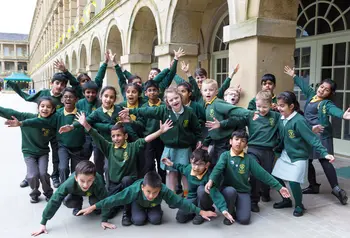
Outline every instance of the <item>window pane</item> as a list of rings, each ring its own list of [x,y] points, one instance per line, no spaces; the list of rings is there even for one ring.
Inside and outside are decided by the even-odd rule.
[[[328,44],[330,45],[323,45],[322,60],[322,66],[331,66],[332,64],[332,56],[333,48],[333,44]]]
[[[298,49],[295,49],[294,56],[294,61],[295,59],[294,65],[297,69],[298,68],[300,67],[299,63],[300,65],[300,53],[301,49],[300,48],[296,48]]]
[[[216,79],[218,83],[219,88],[221,86],[221,82],[222,78],[221,79],[221,74],[217,74]]]
[[[310,55],[311,47],[304,47],[306,48],[302,48],[301,51],[302,56],[301,57],[301,67],[310,67]]]
[[[331,121],[332,123],[333,130],[333,134],[334,138],[336,138],[340,139],[341,137],[341,131],[342,119],[337,119],[339,118],[332,117]],[[344,94],[342,93],[336,93],[334,101],[335,105],[340,108],[343,108],[343,100]]]
[[[310,21],[308,25],[306,26],[305,31],[307,32],[308,36],[312,36],[315,35],[315,20],[311,20],[313,21]]]
[[[348,67],[347,70],[347,80],[346,78],[347,86],[347,90],[350,90],[350,67]]]
[[[216,62],[217,66],[216,67],[216,73],[221,73],[221,59],[217,59]]]
[[[350,42],[348,42],[348,60],[347,64],[350,65]],[[350,18],[350,15],[349,16]]]
[[[346,48],[346,44],[345,42],[343,43],[339,43],[335,44],[335,60],[334,64],[337,65],[345,65],[345,56]]]
[[[318,18],[317,21],[317,34],[321,34],[330,33],[331,31],[330,25],[324,20],[320,18]]]
[[[229,61],[225,58],[223,58],[222,61],[222,73],[227,72],[228,62]]]
[[[322,74],[321,79],[330,78],[332,78],[332,69],[322,69]]]
[[[350,140],[350,122],[349,120],[345,120],[344,137],[345,140]],[[350,105],[350,93],[346,93],[346,107],[349,107]],[[345,107],[344,110],[346,109]]]
[[[333,80],[335,81],[337,85],[337,89],[339,90],[343,90],[344,88],[344,77],[345,69],[343,68],[335,68],[334,71],[334,76]]]

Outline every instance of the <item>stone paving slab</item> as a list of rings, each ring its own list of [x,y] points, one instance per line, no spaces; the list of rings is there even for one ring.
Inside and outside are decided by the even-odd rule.
[[[73,217],[70,210],[62,205],[53,219],[48,222],[49,235],[41,235],[41,237],[64,238],[129,237],[159,238],[186,237],[211,237],[215,238],[228,237],[281,237],[288,238],[303,237],[307,238],[316,237],[350,237],[350,205],[342,206],[334,196],[330,194],[331,190],[329,185],[318,162],[315,161],[318,181],[322,184],[320,195],[304,195],[304,204],[308,211],[303,217],[297,218],[292,216],[293,209],[274,210],[272,204],[280,199],[276,192],[272,192],[272,202],[260,204],[261,213],[252,213],[251,224],[246,226],[238,224],[227,226],[222,224],[223,217],[221,215],[211,221],[199,226],[195,226],[190,223],[183,225],[177,224],[175,218],[176,210],[169,209],[167,205],[163,204],[164,215],[163,224],[159,226],[149,225],[141,227],[132,226],[126,227],[121,227],[121,214],[110,221],[117,225],[117,230],[103,230],[100,226],[100,218],[94,214],[84,217]],[[0,118],[0,144],[2,167],[0,183],[3,193],[0,201],[1,221],[0,238],[14,237],[18,238],[29,237],[31,232],[37,230],[40,226],[41,215],[46,203],[43,198],[38,204],[29,204],[29,188],[20,188],[19,184],[25,175],[25,166],[20,149],[21,137],[19,128],[8,128],[3,125],[4,119]],[[36,107],[34,103],[26,103],[16,95],[10,94],[0,94],[0,106],[13,108],[19,110],[34,112]],[[350,159],[338,159],[335,163],[336,168],[350,166]],[[350,179],[339,178],[339,183],[350,194]]]

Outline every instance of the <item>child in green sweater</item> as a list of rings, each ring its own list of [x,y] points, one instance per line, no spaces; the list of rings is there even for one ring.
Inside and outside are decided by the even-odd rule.
[[[166,120],[163,125],[160,121],[160,129],[144,138],[139,139],[131,143],[127,143],[126,140],[129,137],[124,128],[120,123],[112,127],[111,132],[112,143],[106,140],[94,130],[90,126],[85,118],[85,114],[77,114],[78,121],[86,130],[91,136],[96,145],[108,159],[109,171],[109,196],[117,193],[131,185],[137,178],[137,170],[136,163],[139,152],[145,145],[158,137],[172,128],[172,123],[170,120]],[[122,221],[122,225],[127,226],[131,225],[131,216],[130,212],[131,206],[125,206]],[[116,209],[111,209],[109,217],[111,217],[116,213]]]
[[[208,167],[209,169],[209,156],[207,151],[199,148],[194,151],[191,156],[190,164],[186,165],[178,164],[173,162],[167,158],[163,158],[162,162],[168,166],[176,169],[187,178],[189,189],[188,195],[186,199],[192,203],[199,207],[203,210],[216,210],[212,207],[213,203],[209,195],[204,190],[204,185],[208,182],[209,176]],[[176,215],[176,220],[180,223],[185,223],[193,219],[193,224],[198,225],[204,223],[204,218],[201,216],[194,213],[189,213],[185,210],[179,209]]]
[[[163,200],[168,204],[181,209],[185,210],[190,213],[195,213],[202,216],[205,219],[210,220],[210,217],[215,217],[217,213],[210,211],[204,211],[174,193],[163,184],[161,178],[155,171],[152,171],[147,173],[143,179],[137,181],[131,186],[125,189],[121,192],[107,198],[99,202],[94,205],[80,211],[77,213],[86,215],[92,212],[96,209],[110,209],[110,208],[126,204],[132,203],[132,221],[134,225],[140,226],[144,225],[147,221],[152,224],[157,225],[161,224],[163,212],[161,209],[161,203]]]
[[[281,155],[277,160],[273,170],[271,174],[279,179],[280,183],[284,185],[283,181],[288,181],[292,191],[295,202],[295,208],[293,215],[298,217],[303,215],[305,209],[302,203],[302,193],[300,184],[304,183],[307,171],[308,160],[311,148],[315,149],[324,158],[330,160],[330,162],[334,162],[334,157],[328,153],[326,149],[322,145],[320,139],[312,131],[305,118],[297,112],[300,110],[299,104],[294,93],[293,92],[285,91],[280,94],[277,98],[278,109],[282,116],[278,126],[280,141],[279,148],[283,149]],[[279,209],[287,207],[292,207],[292,201],[283,197],[283,201],[274,204],[274,208]]]
[[[79,210],[81,210],[83,204],[83,200],[82,196],[88,196],[89,204],[92,205],[101,200],[107,198],[107,192],[104,186],[102,178],[99,174],[96,174],[96,170],[95,166],[92,162],[88,161],[80,161],[75,168],[75,172],[59,187],[48,202],[43,212],[42,217],[40,230],[32,233],[32,236],[37,236],[44,233],[47,234],[46,224],[48,220],[52,219],[62,203],[69,208],[73,208],[73,216],[79,216]],[[116,229],[115,225],[112,224],[105,221],[101,221],[101,227],[105,229]],[[109,210],[102,209],[102,217],[105,217],[108,211]],[[96,211],[96,215],[100,213],[100,211]]]
[[[59,167],[60,179],[62,183],[68,178],[70,171],[73,172],[77,164],[82,160],[87,160],[90,158],[84,158],[84,153],[83,146],[85,142],[85,135],[84,130],[81,126],[72,131],[68,133],[62,134],[62,129],[73,123],[78,110],[75,105],[76,105],[77,99],[76,92],[73,88],[69,87],[63,90],[62,100],[64,104],[64,108],[58,111],[51,116],[46,118],[39,118],[27,119],[21,122],[16,119],[14,120],[7,121],[7,124],[14,126],[31,127],[42,128],[43,126],[47,127],[56,131],[56,135],[58,142],[59,146],[58,150],[59,158]],[[72,164],[69,167],[69,161]]]
[[[26,178],[32,191],[30,193],[30,203],[38,203],[41,193],[39,190],[40,182],[47,201],[49,200],[53,192],[50,183],[50,177],[47,172],[48,168],[49,154],[49,142],[55,135],[55,131],[45,128],[21,127],[22,139],[22,151],[27,170],[27,174]],[[22,121],[27,119],[40,117],[46,118],[56,111],[52,97],[44,96],[38,100],[38,114],[27,113],[23,113],[10,109],[0,107],[0,116],[11,120],[14,117]]]
[[[221,154],[220,158],[209,177],[209,182],[205,185],[206,192],[210,194],[216,206],[225,217],[224,222],[225,225],[230,225],[234,222],[233,218],[236,218],[239,223],[244,224],[249,224],[251,213],[251,202],[250,195],[251,187],[249,181],[250,174],[252,174],[258,179],[267,184],[279,192],[282,196],[286,198],[290,197],[288,189],[282,186],[277,180],[261,167],[255,159],[243,151],[246,147],[248,139],[248,134],[242,129],[233,132],[230,141],[231,149]]]
[[[151,118],[164,121],[168,119],[173,120],[174,127],[160,137],[165,146],[163,151],[162,158],[168,158],[173,162],[188,165],[192,149],[200,139],[201,133],[201,128],[197,117],[191,109],[183,106],[181,98],[183,96],[178,92],[177,88],[167,88],[164,94],[167,106],[163,106],[152,108],[124,109],[120,114],[120,116],[124,117],[130,114],[129,113],[138,115],[147,118]],[[169,188],[173,191],[175,191],[177,171],[171,168],[166,168],[161,162],[161,168],[169,170]],[[183,177],[184,190],[185,196],[187,189],[187,182],[185,177]]]
[[[350,108],[344,112],[331,101],[331,98],[335,93],[337,85],[332,79],[326,79],[322,80],[320,85],[316,91],[311,88],[303,79],[295,75],[295,70],[285,65],[285,73],[293,77],[295,83],[301,90],[307,99],[304,109],[304,116],[308,123],[321,140],[322,145],[327,149],[328,153],[333,154],[334,152],[333,144],[332,125],[329,119],[330,116],[341,119],[350,120]],[[334,166],[326,159],[322,158],[320,154],[313,150],[312,155],[310,156],[308,168],[308,178],[310,185],[303,190],[303,194],[318,194],[320,185],[316,181],[316,174],[312,163],[313,159],[318,159],[332,188],[332,194],[336,196],[344,206],[347,202],[348,198],[345,191],[339,187],[337,176]]]

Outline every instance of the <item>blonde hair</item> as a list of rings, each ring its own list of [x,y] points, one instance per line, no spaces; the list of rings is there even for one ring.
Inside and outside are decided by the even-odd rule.
[[[271,104],[272,102],[272,93],[268,90],[262,90],[264,91],[259,91],[256,96],[256,100],[261,100],[267,103]]]
[[[212,85],[218,89],[218,84],[216,80],[212,79],[207,79],[203,81],[202,84],[202,85],[207,84],[208,85]]]
[[[235,92],[239,95],[237,96],[240,96],[240,90],[236,87],[229,87],[226,91],[225,89],[224,96],[226,96],[231,92]]]
[[[167,98],[167,94],[172,93],[173,93],[180,96],[181,100],[181,104],[183,99],[182,96],[182,95],[177,88],[178,87],[174,87],[172,86],[170,87],[165,90],[163,99],[169,109],[170,109],[170,105],[168,103]]]

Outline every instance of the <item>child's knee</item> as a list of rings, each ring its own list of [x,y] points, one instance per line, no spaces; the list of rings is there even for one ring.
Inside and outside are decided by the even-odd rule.
[[[155,216],[148,217],[149,224],[150,223],[154,225],[160,225],[162,220],[162,216],[160,215],[153,215]]]
[[[123,177],[123,178],[121,182],[122,183],[124,188],[130,186],[132,183],[133,185],[134,179],[130,176],[127,176]]]
[[[132,216],[132,223],[137,226],[141,226],[145,225],[147,218],[144,216]]]

